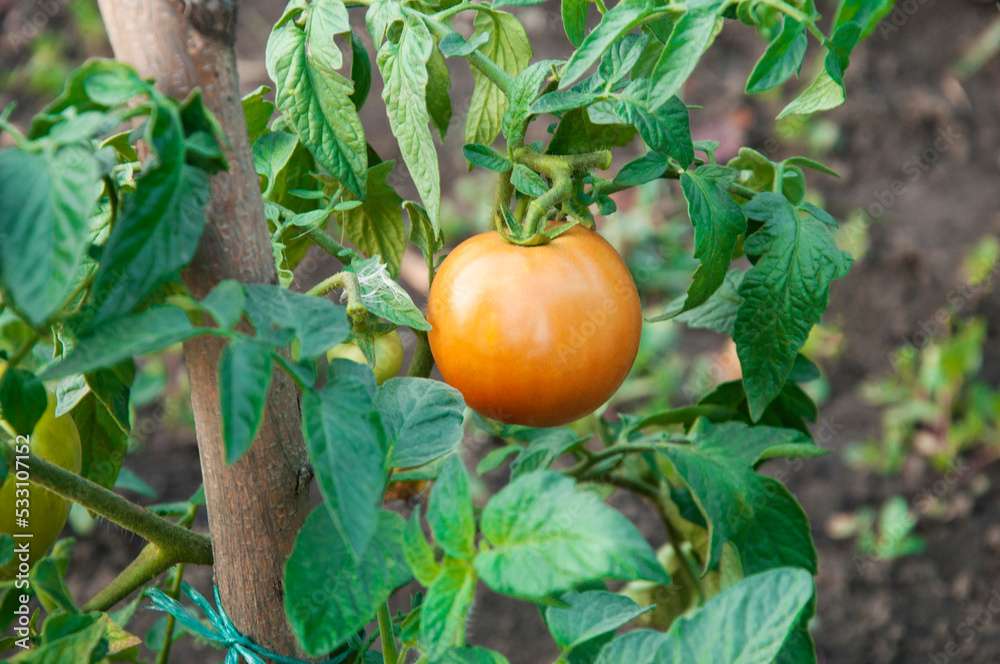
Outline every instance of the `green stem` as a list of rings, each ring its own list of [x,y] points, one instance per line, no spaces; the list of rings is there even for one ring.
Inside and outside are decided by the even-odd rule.
[[[514,190],[511,180],[513,168],[500,175],[500,179],[497,185],[491,221],[491,228],[495,230],[501,227],[503,224],[504,217],[502,209],[509,206]]]
[[[210,538],[179,526],[137,505],[93,482],[29,453],[27,460],[31,475],[31,482],[47,489],[98,514],[112,522],[142,537],[157,547],[156,553],[169,559],[168,567],[178,562],[184,562],[203,565],[213,565],[213,559]]]
[[[336,258],[342,262],[349,263],[354,254],[353,250],[347,248],[338,242],[333,238],[322,228],[317,228],[309,229],[305,234],[312,242],[322,250]]]
[[[149,543],[131,563],[110,583],[82,607],[84,612],[95,611],[106,611],[137,589],[167,570],[177,562],[174,556],[164,552],[156,543]]]
[[[7,368],[14,368],[30,353],[41,337],[37,332],[33,331],[31,335],[28,339],[7,361]]]
[[[469,63],[502,91],[510,99],[512,92],[513,78],[493,61],[477,49],[464,56]],[[423,20],[432,34],[439,40],[450,34],[455,32],[439,20],[404,7],[403,12],[408,12]]]
[[[687,541],[673,523],[661,504],[656,502],[669,538],[669,543],[675,554],[681,562],[681,568],[696,592],[699,606],[705,602],[705,593],[700,574],[694,567],[693,563],[684,550],[683,544]]]
[[[560,173],[580,171],[605,170],[612,166],[612,154],[610,150],[602,150],[580,154],[560,155],[539,154],[528,148],[521,148],[514,153],[514,160],[550,178],[556,178]]]
[[[322,297],[337,289],[343,289],[347,298],[347,313],[356,321],[364,319],[367,314],[367,310],[361,299],[360,288],[356,273],[348,271],[342,271],[329,277],[307,291],[306,295]]]
[[[387,601],[381,605],[378,611],[378,619],[379,629],[382,646],[383,657],[385,664],[398,664],[399,660],[399,655],[393,631],[390,613]]]
[[[425,378],[429,377],[435,361],[431,352],[427,333],[422,330],[413,330],[418,342],[412,359],[408,368],[407,375],[410,377],[420,377]]]
[[[572,192],[572,180],[568,172],[560,172],[555,177],[551,187],[545,194],[530,202],[524,225],[527,235],[532,236],[537,235],[544,231],[549,210],[568,198]]]
[[[167,664],[172,643],[172,634],[175,627],[176,619],[172,614],[168,614],[165,630],[165,634],[163,646],[157,657],[155,664]],[[169,591],[166,594],[175,600],[179,598],[181,585],[185,568],[185,564],[179,564],[175,573],[174,580]]]

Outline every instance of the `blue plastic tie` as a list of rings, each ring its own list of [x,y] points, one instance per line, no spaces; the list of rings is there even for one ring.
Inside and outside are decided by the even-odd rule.
[[[184,581],[181,585],[182,591],[202,612],[211,624],[210,628],[190,610],[157,588],[148,588],[145,593],[152,601],[152,609],[168,613],[189,630],[228,649],[225,664],[239,664],[241,658],[248,664],[267,664],[262,657],[283,664],[313,664],[302,660],[279,655],[255,643],[236,629],[222,605],[218,588],[213,585],[217,612],[201,594]],[[342,664],[351,652],[346,652],[319,664]]]

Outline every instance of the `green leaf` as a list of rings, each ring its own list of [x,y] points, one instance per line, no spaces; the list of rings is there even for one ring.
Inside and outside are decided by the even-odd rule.
[[[62,571],[56,559],[49,557],[44,557],[38,561],[29,573],[29,584],[41,604],[47,612],[52,613],[61,610],[71,613],[78,613],[79,609],[75,605],[71,594],[65,584]]]
[[[281,130],[270,132],[262,136],[253,144],[252,149],[255,170],[258,175],[266,178],[266,184],[262,193],[269,200],[280,201],[284,195],[284,179],[281,172],[287,167],[299,143],[298,136]]]
[[[462,57],[467,56],[489,41],[490,36],[488,32],[483,32],[476,34],[473,38],[468,41],[460,34],[456,32],[450,32],[442,38],[438,44],[441,53],[446,57]]]
[[[406,525],[403,542],[405,558],[416,579],[425,587],[429,586],[437,577],[441,571],[441,567],[436,561],[433,551],[423,534],[420,518],[420,507],[418,504]]]
[[[693,71],[700,58],[709,45],[716,31],[716,23],[722,20],[717,14],[726,3],[721,0],[688,0],[685,12],[676,23],[649,77],[652,83],[648,91],[648,107],[655,110],[666,103],[676,94]]]
[[[353,554],[350,544],[341,537],[327,510],[321,507],[311,513],[297,536],[295,546],[285,566],[284,579],[285,612],[297,640],[309,654],[316,656],[332,651],[350,638],[370,621],[395,589],[412,579],[404,558],[402,544],[404,523],[401,517],[388,511],[379,510],[375,532],[360,557]]]
[[[511,170],[512,164],[508,158],[489,147],[481,144],[470,144],[463,146],[463,154],[468,161],[473,164],[495,172],[502,173]]]
[[[775,399],[764,411],[758,422],[763,425],[797,430],[807,435],[811,436],[806,420],[815,422],[818,414],[816,404],[793,380],[795,371],[793,374]],[[700,404],[714,404],[726,407],[734,411],[732,419],[742,421],[748,424],[754,424],[749,412],[749,405],[741,379],[721,384],[699,401]],[[797,361],[804,358],[799,354]]]
[[[526,441],[529,445],[521,451],[511,464],[511,480],[515,479],[523,474],[542,469],[546,469],[562,454],[574,446],[581,442],[580,438],[573,430],[562,428],[552,428],[530,430],[520,435],[518,439]]]
[[[93,326],[128,313],[154,288],[173,276],[181,268],[188,264],[197,250],[205,222],[204,208],[211,196],[208,176],[204,171],[184,163],[184,141],[180,118],[176,110],[162,108],[158,113],[152,132],[152,140],[159,159],[156,166],[143,172],[135,181],[136,193],[122,196],[118,215],[101,255],[100,265],[91,289],[93,316],[88,325]]]
[[[501,654],[494,651],[479,647],[472,647],[468,648],[453,648],[447,651],[440,660],[440,664],[509,664],[508,660]]]
[[[360,206],[334,215],[346,235],[357,248],[369,255],[379,255],[389,268],[391,274],[398,275],[406,240],[405,229],[402,216],[402,199],[387,180],[394,167],[394,161],[390,160],[372,167],[368,172],[367,179],[368,198]]]
[[[532,114],[558,114],[570,110],[587,106],[595,102],[600,97],[595,93],[585,93],[572,90],[557,90],[545,94],[534,100],[529,109]]]
[[[784,160],[782,163],[789,166],[799,166],[812,169],[836,177],[840,177],[839,173],[817,161],[803,156],[795,156]]]
[[[602,58],[598,73],[599,77],[603,80],[605,89],[613,89],[617,83],[628,75],[639,60],[649,41],[649,34],[627,34],[615,42]]]
[[[745,273],[739,292],[744,300],[738,311],[733,336],[741,363],[752,418],[758,419],[766,407],[782,389],[791,371],[797,353],[804,343],[814,323],[818,322],[829,301],[830,281],[845,276],[852,261],[848,254],[838,249],[829,226],[811,216],[800,217],[784,196],[766,191],[743,206],[743,212],[749,218],[766,222],[761,229],[746,239],[743,249],[756,264]]]
[[[894,6],[894,0],[841,0],[833,25],[837,28],[852,21],[861,26],[860,39],[868,37],[874,30],[878,23],[892,11]]]
[[[776,119],[784,118],[789,115],[798,114],[806,115],[836,107],[842,105],[846,99],[846,94],[843,85],[838,83],[825,68],[817,77],[812,84],[780,112]]]
[[[520,452],[524,449],[521,445],[516,444],[512,444],[494,449],[484,456],[477,465],[476,469],[476,473],[481,476],[499,467],[509,457]]]
[[[728,422],[714,425],[705,420],[699,420],[691,432],[691,446],[672,445],[660,447],[659,451],[670,463],[689,489],[708,525],[710,540],[710,556],[705,569],[710,569],[720,560],[723,543],[732,542],[739,549],[745,570],[761,569],[763,559],[815,569],[815,553],[807,521],[801,509],[780,482],[757,474],[753,469],[764,460],[780,456],[791,458],[820,456],[826,451],[815,446],[805,434],[797,431],[761,426],[751,428],[741,422]]]
[[[747,232],[747,222],[739,206],[728,194],[728,188],[735,180],[738,174],[735,170],[710,163],[684,172],[680,180],[688,208],[689,217],[695,229],[695,257],[702,261],[694,274],[684,307],[686,311],[705,303],[724,281],[732,259],[735,248],[741,236]]]
[[[71,411],[90,391],[90,389],[82,375],[75,375],[64,378],[60,380],[55,390],[56,400],[55,417],[59,417]]]
[[[804,25],[786,16],[781,31],[772,41],[757,63],[747,82],[746,92],[762,92],[781,85],[793,74],[800,72],[807,47],[807,36]]]
[[[489,39],[480,49],[481,53],[492,60],[503,70],[513,77],[518,75],[528,64],[533,54],[532,48],[522,25],[513,15],[500,11],[480,12],[475,16],[473,40],[484,34],[489,33]],[[490,146],[501,132],[503,117],[508,105],[507,99],[503,92],[479,71],[473,68],[474,87],[466,120],[465,143],[479,143]]]
[[[633,186],[646,183],[661,177],[670,167],[670,161],[668,156],[651,150],[643,156],[630,162],[623,167],[614,179],[615,182],[626,186]]]
[[[379,48],[377,63],[384,81],[383,96],[391,129],[398,142],[402,156],[428,215],[434,221],[438,220],[440,212],[440,177],[436,151],[429,126],[430,118],[427,101],[428,75],[428,63],[434,50],[434,41],[423,21],[407,14],[405,26],[397,44],[387,39]]]
[[[730,160],[727,165],[739,171],[739,183],[757,191],[772,191],[777,173],[776,165],[764,155],[748,147],[741,147],[738,155]]]
[[[542,4],[546,0],[495,0],[491,5],[495,8],[510,6],[532,6]]]
[[[0,150],[0,172],[5,173],[0,184],[0,279],[9,291],[12,299],[34,324],[41,325],[61,308],[74,286],[78,270],[88,246],[88,214],[94,206],[98,176],[97,164],[92,154],[80,148],[66,148],[55,152],[48,150],[39,155],[12,148]]]
[[[268,132],[267,126],[275,109],[274,104],[264,99],[264,95],[271,92],[271,88],[262,84],[242,98],[242,106],[246,120],[250,144],[252,145],[264,134]]]
[[[103,660],[107,650],[107,642],[105,636],[107,629],[104,623],[86,616],[93,622],[78,631],[44,643],[38,648],[19,652],[8,660],[12,664],[76,664],[94,661],[95,655]]]
[[[243,313],[244,293],[242,285],[234,280],[229,279],[219,282],[198,304],[213,317],[218,325],[224,328],[229,328],[235,325],[240,319]]]
[[[561,0],[561,12],[564,28],[568,39],[574,47],[579,47],[583,41],[585,36],[588,10],[590,4],[590,0]]]
[[[463,439],[463,420],[464,402],[460,392],[440,381],[411,377],[398,377],[387,380],[378,390],[377,405],[392,448],[391,467],[409,468],[423,465],[453,451]]]
[[[218,371],[222,436],[226,451],[226,464],[233,464],[249,450],[262,421],[272,374],[271,351],[273,346],[250,338],[240,338],[231,341],[221,352]]]
[[[0,380],[0,412],[5,420],[14,430],[17,435],[25,436],[31,434],[36,424],[46,410],[48,397],[44,385],[29,371],[18,368],[6,370]]]
[[[90,390],[105,406],[111,416],[122,431],[126,433],[130,432],[130,420],[129,407],[130,389],[135,377],[135,365],[133,360],[130,358],[119,364],[105,369],[100,369],[86,375],[84,379]]]
[[[858,42],[860,34],[860,28],[858,24],[853,22],[848,22],[837,27],[830,41],[828,54],[825,60],[825,69],[838,84],[843,88],[843,75],[850,63],[850,55]]]
[[[621,513],[606,505],[595,494],[576,490],[573,481],[554,471],[539,471],[521,476],[492,497],[481,514],[480,529],[491,548],[481,551],[473,563],[481,579],[497,592],[532,599],[542,598],[587,581],[602,579],[646,579],[668,584],[669,578],[649,545],[639,532]]]
[[[675,97],[655,109],[648,108],[643,97],[648,87],[648,81],[641,79],[632,83],[620,94],[618,99],[609,107],[610,117],[625,124],[634,126],[644,141],[651,150],[672,156],[679,161],[683,168],[687,168],[694,159],[694,151],[691,137],[688,111],[684,103]]]
[[[508,105],[501,122],[502,130],[509,145],[519,145],[525,141],[525,126],[532,113],[531,106],[538,96],[539,90],[552,75],[554,70],[561,62],[557,60],[542,60],[532,64],[514,78],[508,98]],[[535,150],[541,150],[540,144]]]
[[[559,89],[568,89],[575,83],[599,60],[612,44],[643,22],[657,8],[657,3],[650,0],[622,0],[604,14],[598,26],[585,37],[567,63],[561,77]],[[580,7],[576,6],[571,9],[578,14],[582,12]],[[587,3],[582,9],[585,18]]]
[[[413,302],[409,295],[389,274],[387,266],[379,260],[378,255],[368,259],[354,259],[347,269],[356,272],[361,290],[361,299],[368,312],[374,315],[383,317],[395,324],[407,326],[415,330],[430,330],[431,326]]]
[[[366,101],[371,85],[371,61],[364,44],[357,34],[351,32],[351,39],[352,54],[351,75],[354,91],[349,98],[356,109],[360,111]]]
[[[109,489],[116,484],[127,449],[127,433],[120,428],[105,406],[92,394],[86,394],[72,410],[71,415],[80,436],[82,455],[81,476]]]
[[[386,434],[374,405],[375,389],[374,375],[368,366],[337,358],[329,364],[327,384],[320,390],[310,390],[303,393],[301,405],[303,430],[309,453],[320,489],[326,500],[326,508],[337,531],[360,560],[375,532],[387,478],[387,458],[389,447]]]
[[[723,282],[715,292],[702,304],[684,312],[684,304],[687,296],[681,296],[672,302],[665,313],[649,320],[653,322],[670,319],[683,323],[689,327],[710,330],[723,334],[732,335],[738,310],[743,301],[738,291],[744,275],[743,271],[734,268],[726,274]]]
[[[608,122],[600,124],[591,121],[588,109],[579,109],[566,112],[558,125],[552,139],[546,149],[546,154],[575,154],[628,145],[635,137],[636,129],[628,124],[620,124],[616,115]]]
[[[339,70],[343,63],[342,55],[333,35],[350,33],[350,24],[347,8],[342,0],[313,0],[306,10],[306,18],[305,29],[308,55],[312,58],[313,64],[319,69],[329,71]]]
[[[300,357],[305,358],[316,357],[335,345],[346,340],[350,331],[345,307],[335,304],[328,299],[292,292],[277,286],[258,284],[244,284],[245,309],[259,337],[281,330],[290,331],[300,343]]]
[[[473,602],[477,581],[475,572],[471,568],[464,565],[445,567],[429,588],[420,609],[420,643],[429,661],[434,662],[439,660],[447,650],[464,638],[465,622]]]
[[[154,499],[158,498],[157,492],[144,480],[129,469],[128,467],[122,466],[119,471],[112,488],[116,491],[126,490],[148,498]]]
[[[360,200],[366,199],[366,173],[368,169],[367,150],[363,127],[351,97],[354,92],[352,83],[335,71],[327,68],[310,53],[310,43],[305,32],[292,21],[288,21],[272,29],[266,48],[266,64],[269,76],[276,84],[276,103],[283,116],[292,125],[302,141],[320,164]]]
[[[655,607],[641,607],[628,597],[614,593],[603,591],[589,591],[580,593],[574,592],[567,593],[559,598],[565,607],[550,606],[545,609],[544,615],[547,626],[562,655],[587,641],[615,630]]]
[[[439,48],[434,48],[428,61],[427,106],[431,121],[437,131],[441,142],[445,140],[452,116],[452,107],[449,92],[451,85],[450,71]]]
[[[444,463],[435,481],[431,492],[427,515],[428,521],[435,539],[449,557],[468,560],[475,555],[474,539],[476,531],[473,513],[473,506],[468,475],[459,455],[451,455]]]
[[[64,360],[48,368],[40,378],[46,381],[80,373],[87,373],[96,369],[113,365],[134,356],[159,350],[197,335],[202,331],[192,325],[187,315],[182,309],[172,306],[152,307],[141,313],[124,316],[95,327],[85,336],[80,338],[74,348]]]
[[[811,577],[806,571],[784,568],[745,578],[710,599],[693,615],[677,617],[667,634],[650,630],[635,630],[614,640],[602,649],[596,664],[687,664],[693,662],[725,662],[729,664],[759,664],[773,661],[814,594],[814,585]]]
[[[545,194],[548,190],[548,185],[538,174],[522,164],[514,164],[511,181],[517,190],[526,195],[537,198]]]

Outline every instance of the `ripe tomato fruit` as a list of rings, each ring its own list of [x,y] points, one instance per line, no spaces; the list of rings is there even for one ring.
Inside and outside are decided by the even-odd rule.
[[[462,392],[467,404],[482,415],[505,423],[541,427],[560,426],[590,413],[609,399],[625,379],[634,362],[640,339],[642,319],[637,289],[626,266],[611,245],[595,232],[576,226],[546,245],[525,247],[509,244],[495,231],[477,235],[460,244],[443,262],[430,288],[427,319],[434,328],[428,333],[433,355],[445,381]]]
[[[403,351],[402,341],[397,331],[394,330],[376,338],[374,342],[376,359],[375,367],[373,369],[376,378],[376,382],[380,385],[390,378],[395,377],[402,367]],[[360,347],[350,341],[336,345],[327,352],[328,361],[339,357],[363,364],[368,363]]]
[[[29,547],[28,568],[48,551],[58,538],[66,522],[70,508],[70,502],[50,491],[29,482],[26,492],[17,493],[16,468],[12,467],[0,491],[0,532],[10,535],[32,533],[32,539],[15,539],[18,543],[28,541]],[[80,473],[82,461],[81,443],[78,431],[70,415],[54,416],[56,403],[55,397],[49,393],[48,406],[29,438],[29,450],[35,455],[74,473]],[[15,553],[15,558],[0,570],[0,581],[12,580],[17,573],[20,563],[19,554]],[[17,526],[16,510],[27,509],[28,528]],[[27,508],[16,500],[28,499]]]

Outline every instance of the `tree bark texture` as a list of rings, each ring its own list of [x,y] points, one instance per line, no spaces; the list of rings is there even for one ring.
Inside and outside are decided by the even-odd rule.
[[[284,615],[282,573],[296,535],[309,512],[309,466],[299,422],[298,396],[293,383],[282,371],[275,371],[264,420],[252,448],[235,464],[227,467],[221,433],[217,371],[222,342],[215,337],[200,337],[184,343],[184,351],[191,391],[215,562],[214,573],[223,603],[237,628],[260,644],[282,654],[302,657]],[[197,254],[183,279],[198,298],[224,278],[249,283],[276,283],[276,272],[240,99],[234,47],[236,4],[235,0],[98,0],[116,58],[135,67],[142,77],[154,77],[162,92],[183,99],[196,87],[201,89],[206,106],[216,115],[229,142],[229,170],[212,177],[212,200],[207,209],[207,225]]]

